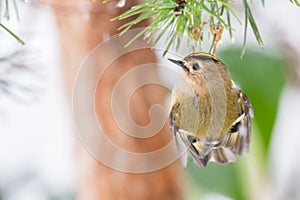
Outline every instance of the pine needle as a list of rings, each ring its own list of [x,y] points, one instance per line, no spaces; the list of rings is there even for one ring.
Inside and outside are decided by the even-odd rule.
[[[136,16],[136,18],[118,28],[120,29],[122,35],[134,25],[139,23],[144,20],[151,18],[152,19],[152,23],[138,35],[130,40],[126,46],[130,45],[135,40],[139,37],[144,34],[148,41],[154,39],[154,45],[161,39],[163,35],[167,34],[166,48],[164,54],[168,51],[170,47],[175,47],[176,50],[180,45],[181,38],[186,34],[189,38],[189,42],[193,50],[197,45],[202,49],[201,45],[204,39],[203,35],[209,29],[203,29],[202,24],[206,24],[206,26],[213,26],[217,24],[224,26],[229,33],[231,40],[233,40],[233,35],[234,27],[232,27],[231,16],[241,24],[242,24],[234,9],[231,5],[229,0],[145,0],[145,1],[133,7],[112,20],[121,20]],[[249,6],[247,0],[243,0],[246,18],[244,26],[245,29],[243,54],[245,50],[248,25],[248,21],[253,31],[259,46],[263,46],[263,42]],[[215,41],[213,36],[209,41],[212,48]],[[264,0],[261,1],[264,5]]]
[[[16,0],[8,1],[10,0],[5,0],[5,6],[4,17],[6,20],[10,20],[11,17],[10,12],[10,4],[12,1],[15,12],[15,15],[17,20],[20,21],[20,17],[18,7]],[[26,43],[12,31],[8,28],[2,23],[0,21],[0,28],[1,28],[7,32],[21,44],[23,45]],[[2,2],[2,0],[0,0],[0,5]],[[1,4],[0,7],[1,9]]]

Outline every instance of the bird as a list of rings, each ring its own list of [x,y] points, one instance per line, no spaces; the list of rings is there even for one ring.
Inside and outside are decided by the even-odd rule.
[[[172,92],[171,103],[171,108],[169,116],[169,123],[171,130],[174,135],[178,150],[183,148],[179,146],[184,146],[190,153],[196,165],[204,167],[210,162],[221,163],[228,163],[236,161],[236,157],[241,156],[243,152],[249,152],[249,145],[251,138],[251,120],[254,116],[254,112],[250,100],[246,95],[234,82],[226,65],[218,58],[208,53],[198,52],[200,53],[192,53],[181,60],[167,59],[180,67],[180,78],[176,83]],[[187,153],[182,158],[182,165],[186,168],[187,162]]]

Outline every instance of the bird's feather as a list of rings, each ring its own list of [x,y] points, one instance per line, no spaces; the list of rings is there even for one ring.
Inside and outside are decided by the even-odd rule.
[[[198,53],[187,56],[181,61],[175,62],[183,69],[181,78],[175,86],[172,95],[172,108],[169,117],[171,127],[179,150],[184,144],[192,156],[196,164],[200,166],[206,166],[210,161],[214,162],[223,163],[234,162],[237,156],[240,156],[243,152],[248,151],[251,134],[251,117],[253,117],[253,110],[250,102],[247,96],[235,85],[225,64],[215,57],[211,55],[203,53]],[[198,67],[194,68],[196,63]]]
[[[235,122],[233,123],[228,135],[228,137],[223,140],[223,146],[230,149],[233,153],[237,155],[241,155],[243,151],[248,152],[249,150],[249,145],[251,137],[251,118],[254,117],[252,106],[248,98],[240,89],[236,88],[233,89],[236,93],[238,97],[237,106],[240,106],[242,112]]]
[[[237,109],[240,110],[240,114],[236,118],[236,119],[232,124],[226,135],[219,141],[208,141],[203,138],[200,138],[193,136],[196,135],[180,128],[181,107],[180,103],[176,101],[172,107],[169,118],[172,131],[177,142],[176,142],[179,149],[182,148],[182,143],[184,144],[192,156],[196,164],[200,166],[206,166],[209,161],[221,163],[235,162],[236,156],[240,156],[244,151],[248,152],[250,139],[251,135],[251,122],[250,118],[253,117],[253,111],[252,106],[248,98],[241,90],[234,86],[232,90],[237,96]],[[186,164],[186,158],[185,156],[184,167]]]

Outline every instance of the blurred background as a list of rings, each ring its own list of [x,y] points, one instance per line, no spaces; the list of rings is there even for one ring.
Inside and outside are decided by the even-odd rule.
[[[4,30],[0,28],[0,200],[45,200],[94,199],[109,199],[100,194],[99,198],[82,194],[92,190],[97,194],[97,180],[108,178],[102,173],[93,173],[96,164],[84,159],[86,153],[78,153],[84,150],[79,143],[73,127],[70,100],[70,84],[68,70],[76,75],[76,68],[72,70],[72,55],[64,52],[69,44],[76,44],[80,55],[77,59],[79,65],[98,40],[88,39],[91,44],[81,48],[80,30],[93,31],[85,28],[87,24],[94,27],[95,13],[103,11],[103,6],[98,10],[89,4],[80,2],[54,3],[50,1],[42,1],[18,2],[19,20],[17,18],[12,3],[10,9],[10,21],[5,18],[5,1],[1,1],[0,10],[1,22],[21,37],[27,44],[21,45]],[[299,153],[300,127],[299,119],[300,113],[300,50],[299,43],[300,31],[296,21],[300,16],[299,8],[287,1],[266,1],[265,9],[258,0],[253,7],[256,20],[264,40],[265,48],[259,50],[251,31],[245,56],[241,60],[242,27],[236,24],[235,43],[230,43],[228,37],[224,37],[217,54],[229,68],[233,78],[249,97],[253,105],[255,114],[250,152],[238,158],[237,162],[226,165],[209,164],[207,168],[198,168],[190,161],[186,170],[175,169],[174,173],[182,173],[184,181],[179,186],[185,190],[185,199],[192,200],[229,199],[296,200],[300,199],[300,158]],[[169,86],[174,84],[176,77],[167,78],[166,74],[158,74]],[[114,4],[107,9],[112,16],[122,12]],[[161,52],[156,52],[160,63],[166,63],[165,58],[161,58]],[[101,40],[107,39],[113,32],[102,34]],[[70,63],[70,68],[62,67],[66,62]],[[71,35],[70,42],[61,42]],[[131,199],[116,197],[111,199]],[[155,197],[151,199],[168,199]],[[89,175],[89,179],[81,178]],[[76,18],[75,22],[70,20]]]

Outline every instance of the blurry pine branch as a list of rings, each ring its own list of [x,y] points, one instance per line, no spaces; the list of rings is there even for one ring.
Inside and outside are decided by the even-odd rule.
[[[300,2],[297,0],[290,0],[290,2],[294,3],[298,6],[300,7]]]
[[[247,36],[247,31],[250,26],[260,47],[263,47],[263,41],[251,10],[249,3],[253,3],[253,0],[242,0],[245,19],[243,24],[238,16],[237,16],[232,4],[236,2],[235,0],[145,0],[144,2],[132,7],[124,13],[112,20],[123,20],[135,16],[135,18],[129,22],[119,27],[122,35],[133,26],[144,20],[151,18],[152,20],[150,25],[129,41],[127,45],[129,45],[139,37],[144,35],[144,39],[154,42],[154,45],[161,39],[164,34],[167,34],[166,48],[164,53],[165,55],[172,45],[177,49],[179,47],[181,39],[184,34],[188,35],[190,40],[189,45],[194,49],[200,46],[200,49],[205,38],[204,35],[211,35],[211,46],[209,52],[214,54],[216,49],[217,44],[221,39],[224,28],[229,35],[232,41],[234,28],[231,23],[233,18],[244,26],[244,37],[242,55],[244,54],[246,46]],[[125,0],[120,0],[117,5],[125,5]],[[299,5],[298,0],[289,0],[298,5]],[[105,0],[102,2],[106,3],[111,0]],[[264,5],[265,1],[261,0],[262,4]],[[165,31],[169,29],[169,33]]]
[[[7,97],[11,100],[14,100],[15,102],[29,104],[35,102],[38,98],[36,94],[38,88],[32,75],[37,75],[37,71],[35,65],[30,64],[30,57],[34,54],[30,50],[22,48],[12,52],[6,55],[0,55],[0,96],[3,100],[3,97]]]
[[[6,1],[0,0],[0,12],[3,6],[4,8],[4,19],[8,21],[9,21],[11,17],[10,8],[12,6],[13,6],[15,13],[15,15],[18,21],[20,20],[19,12],[18,7],[16,0],[4,0]],[[14,38],[21,44],[23,45],[26,43],[12,31],[3,24],[1,19],[0,24],[0,28],[8,33]]]

